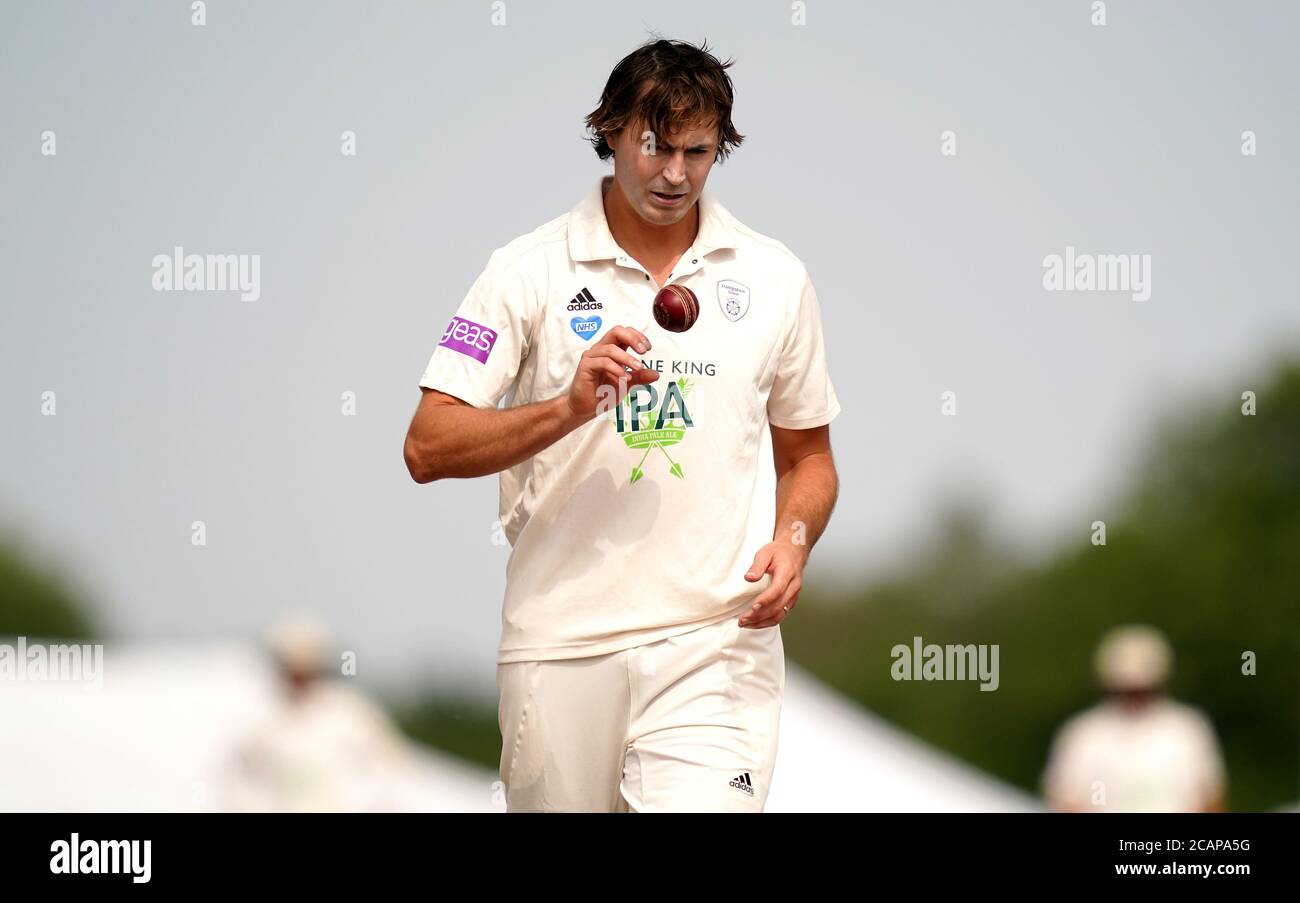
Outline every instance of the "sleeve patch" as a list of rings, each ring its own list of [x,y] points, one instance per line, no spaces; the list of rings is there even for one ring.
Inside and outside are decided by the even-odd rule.
[[[486,363],[496,340],[498,335],[497,331],[487,327],[459,317],[453,317],[447,327],[439,344],[450,349],[475,359],[482,363]]]

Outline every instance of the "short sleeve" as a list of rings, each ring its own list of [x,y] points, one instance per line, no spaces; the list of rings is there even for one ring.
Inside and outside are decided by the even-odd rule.
[[[447,325],[430,358],[418,385],[454,396],[476,407],[495,408],[513,385],[523,360],[527,357],[539,293],[526,256],[505,264],[501,249],[494,252]]]
[[[841,410],[828,372],[819,304],[811,279],[805,270],[797,311],[783,341],[767,406],[768,419],[773,426],[789,429],[808,429],[830,423]]]

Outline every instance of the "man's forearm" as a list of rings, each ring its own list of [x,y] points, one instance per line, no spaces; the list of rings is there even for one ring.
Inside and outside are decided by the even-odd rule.
[[[411,469],[420,473],[420,483],[448,477],[461,478],[477,477],[497,473],[531,457],[560,439],[585,421],[571,413],[566,394],[551,399],[505,409],[486,409],[458,404],[439,405],[432,422],[422,427],[407,453],[408,461],[419,462]]]
[[[806,560],[813,546],[825,530],[838,495],[838,478],[831,455],[826,453],[813,453],[805,456],[778,479],[776,490],[776,525],[773,536],[774,541],[783,541],[802,548]]]

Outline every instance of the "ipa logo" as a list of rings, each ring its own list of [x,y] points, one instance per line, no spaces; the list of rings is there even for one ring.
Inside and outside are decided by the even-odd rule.
[[[620,406],[616,408],[615,428],[629,449],[642,452],[640,459],[631,471],[630,484],[634,484],[644,476],[643,466],[653,450],[659,450],[669,464],[668,473],[684,480],[681,462],[673,460],[666,448],[681,442],[689,428],[694,426],[685,400],[695,386],[687,379],[669,382],[660,403],[660,393],[653,384],[637,385],[630,390]]]

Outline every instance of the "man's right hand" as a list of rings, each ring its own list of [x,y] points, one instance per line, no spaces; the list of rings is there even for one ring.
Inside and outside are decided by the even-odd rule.
[[[649,383],[658,379],[659,371],[642,367],[628,349],[644,354],[652,348],[648,338],[638,330],[625,326],[614,326],[582,354],[567,399],[570,412],[577,418],[588,420],[620,403],[633,386]]]

